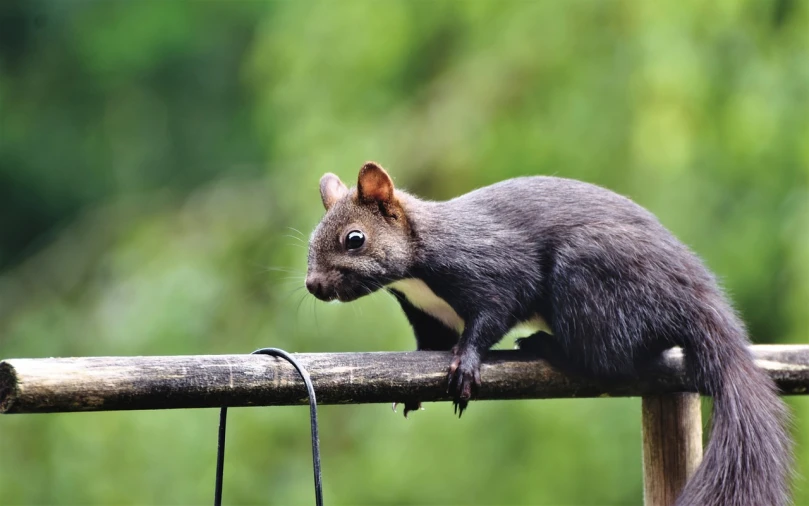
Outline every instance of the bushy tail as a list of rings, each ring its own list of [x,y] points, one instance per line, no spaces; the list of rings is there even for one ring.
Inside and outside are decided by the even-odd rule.
[[[676,504],[680,506],[782,506],[789,503],[789,483],[792,460],[790,439],[787,430],[788,417],[786,406],[778,396],[776,386],[769,376],[755,365],[747,347],[748,343],[741,323],[733,316],[722,317],[713,309],[701,335],[695,335],[691,341],[683,343],[687,361],[702,389],[714,397],[711,437],[704,454],[703,461],[684,489]]]

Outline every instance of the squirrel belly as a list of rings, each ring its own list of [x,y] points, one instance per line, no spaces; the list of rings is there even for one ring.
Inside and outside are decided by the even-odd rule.
[[[423,280],[415,278],[408,278],[391,283],[386,287],[402,294],[410,304],[428,314],[442,323],[449,328],[456,331],[460,335],[463,331],[465,322],[451,306],[446,301],[435,294]]]
[[[409,303],[442,323],[449,328],[456,331],[460,335],[464,329],[465,322],[452,307],[446,301],[435,294],[423,280],[415,278],[408,278],[388,284],[386,288],[396,291],[406,298]],[[541,331],[552,335],[552,330],[541,314],[535,313],[525,320],[517,323],[513,328],[532,333]]]

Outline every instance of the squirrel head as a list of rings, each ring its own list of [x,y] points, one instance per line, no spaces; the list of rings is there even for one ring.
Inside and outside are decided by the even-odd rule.
[[[310,238],[306,286],[310,293],[322,300],[338,300],[346,302],[374,292],[388,284],[403,278],[412,261],[413,249],[409,223],[400,199],[403,195],[394,189],[393,181],[381,166],[373,162],[367,162],[361,167],[356,188],[349,189],[335,174],[327,173],[320,179],[320,194],[326,213]]]

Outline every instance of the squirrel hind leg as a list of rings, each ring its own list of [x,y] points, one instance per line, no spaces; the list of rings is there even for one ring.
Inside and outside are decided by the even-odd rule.
[[[521,351],[536,356],[545,360],[554,368],[568,375],[583,376],[587,376],[585,368],[570,357],[567,352],[557,340],[554,336],[543,331],[539,331],[529,336],[521,338],[515,340],[515,347]]]
[[[546,346],[545,341],[554,339],[552,335],[543,331],[539,331],[526,337],[515,339],[514,348],[525,352],[542,356]]]
[[[584,361],[585,355],[579,350],[567,350],[560,342],[556,336],[541,331],[527,337],[515,339],[515,347],[521,351],[543,359],[556,369],[564,374],[581,378],[592,379],[606,382],[632,380],[636,379],[643,370],[642,365],[649,367],[649,363],[660,356],[661,351],[654,353],[648,352],[640,362],[640,366],[608,371],[598,370],[588,366]]]

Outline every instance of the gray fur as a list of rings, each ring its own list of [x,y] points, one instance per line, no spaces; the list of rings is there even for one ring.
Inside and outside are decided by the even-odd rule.
[[[787,505],[790,443],[785,426],[787,413],[772,381],[755,366],[746,348],[748,341],[745,329],[713,277],[697,256],[669,233],[652,214],[626,198],[602,188],[578,181],[549,177],[526,177],[501,182],[444,202],[428,202],[397,190],[388,202],[362,202],[353,190],[329,209],[310,241],[309,277],[320,281],[321,297],[352,300],[403,278],[420,278],[467,323],[460,335],[410,304],[404,294],[395,293],[415,331],[419,349],[454,349],[449,378],[461,414],[478,386],[480,357],[513,326],[537,313],[549,323],[554,335],[538,334],[524,342],[558,367],[572,373],[605,380],[636,377],[664,349],[682,345],[698,389],[715,398],[713,434],[703,462],[678,501],[679,506]],[[339,240],[355,226],[367,233],[367,244],[362,252],[345,252]]]

